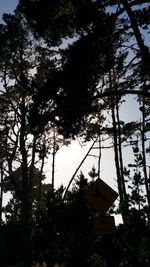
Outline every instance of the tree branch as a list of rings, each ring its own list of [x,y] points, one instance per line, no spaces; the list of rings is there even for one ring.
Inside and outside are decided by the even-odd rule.
[[[70,186],[74,179],[78,171],[84,162],[86,158],[92,149],[97,140],[97,137],[93,142],[91,146],[84,157],[79,165],[73,175],[69,182],[69,183],[66,189],[64,194],[63,199],[65,199],[65,198]]]

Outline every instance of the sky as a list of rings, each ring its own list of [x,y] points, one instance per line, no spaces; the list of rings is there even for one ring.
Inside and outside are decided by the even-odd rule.
[[[67,146],[68,147],[63,147],[57,152],[56,157],[55,181],[55,188],[62,184],[66,187],[75,171],[91,145],[91,142],[81,148],[80,144],[76,141],[72,141],[71,145]],[[101,166],[101,178],[117,192],[117,187],[115,170],[114,161],[114,155],[113,150],[107,149],[102,151]],[[128,122],[136,119],[139,115],[139,111],[133,96],[128,96],[128,104],[123,104],[121,110],[121,120]],[[0,19],[3,13],[12,13],[16,6],[19,0],[0,0]],[[88,156],[78,173],[82,170],[85,175],[89,175],[88,174],[94,164],[97,169],[97,161],[93,156]],[[47,178],[46,181],[51,183],[51,159],[48,159],[45,168],[45,174]],[[127,148],[124,153],[128,156],[128,160],[130,157],[129,152]],[[93,150],[90,154],[96,153]],[[124,158],[126,159],[126,155]]]
[[[3,13],[12,13],[12,12],[16,7],[19,1],[17,0],[0,0],[0,18],[1,18]]]
[[[66,186],[83,158],[91,145],[91,143],[89,143],[85,146],[81,147],[77,141],[73,141],[68,147],[62,147],[58,153],[57,153],[56,157],[55,184],[56,187],[63,183],[65,187]],[[112,150],[111,152],[104,151],[104,159],[102,156],[102,169],[101,171],[103,175],[104,173],[104,179],[109,181],[111,176],[115,171],[113,164],[109,164],[109,169],[108,166],[108,162],[112,162],[113,160],[113,154]],[[18,0],[0,0],[0,17],[1,19],[3,13],[12,13],[14,9],[15,9],[18,2]],[[94,164],[97,165],[97,163],[93,157],[89,156],[85,162],[82,166],[82,171],[87,175],[88,173],[91,169]],[[45,168],[45,173],[47,178],[47,182],[50,182],[51,176],[51,160],[48,160],[48,161]],[[116,186],[116,183],[111,182],[111,187],[112,185],[115,190]],[[80,174],[80,169],[79,172]]]
[[[62,183],[66,186],[76,169],[87,152],[91,144],[92,143],[89,143],[85,146],[81,147],[78,142],[74,141],[67,147],[62,147],[56,156],[56,164],[55,177],[56,175],[55,185],[56,187],[60,185]],[[111,185],[114,189],[116,188],[116,184],[115,180],[112,179],[115,178],[115,171],[114,164],[111,163],[114,162],[114,158],[113,151],[103,150],[102,155],[101,164],[102,168],[101,169],[101,175],[106,182],[111,183]],[[18,0],[0,0],[0,17],[1,19],[3,13],[12,13],[14,9],[15,9],[18,2]],[[133,119],[133,116],[135,119],[135,113],[137,113],[134,109],[134,113],[133,111],[134,104],[133,103],[133,97],[129,99],[128,104],[128,108],[126,108],[125,104],[122,108],[122,120],[128,120],[128,118]],[[90,171],[93,165],[97,166],[97,162],[93,157],[89,156],[86,160],[81,169],[86,175]],[[46,171],[47,181],[51,180],[50,179],[51,173],[51,163],[49,160],[46,165]]]

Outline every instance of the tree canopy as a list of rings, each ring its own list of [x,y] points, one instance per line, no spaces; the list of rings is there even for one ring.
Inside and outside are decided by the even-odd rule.
[[[128,0],[116,1],[71,0],[67,1],[53,0],[20,0],[18,6],[13,15],[4,14],[3,22],[0,26],[0,76],[1,80],[0,99],[0,146],[1,150],[0,163],[1,178],[0,183],[1,192],[0,197],[1,233],[2,263],[18,263],[23,261],[24,266],[29,267],[34,261],[43,262],[52,267],[56,261],[67,266],[124,266],[144,266],[150,262],[148,250],[150,246],[148,238],[150,222],[150,190],[148,152],[149,154],[150,108],[149,95],[150,75],[149,71],[150,59],[147,37],[150,29],[149,12],[150,8],[149,1],[132,1]],[[101,160],[102,150],[109,147],[114,150],[114,163],[116,170],[116,183],[119,196],[117,205],[111,208],[104,219],[112,213],[121,214],[123,219],[123,224],[117,227],[115,232],[101,235],[94,230],[95,221],[103,218],[85,200],[85,192],[95,180],[101,178]],[[85,141],[92,141],[92,145],[72,177],[66,189],[62,186],[56,189],[54,183],[56,154],[60,147],[76,137]],[[135,94],[140,116],[139,120],[126,122],[121,120],[120,110],[126,94]],[[93,167],[87,179],[82,172],[77,178],[77,173],[86,158],[94,149],[98,152],[93,154],[97,162],[97,168]],[[50,154],[52,158],[51,175],[48,186],[43,183],[45,160]],[[2,201],[5,190],[12,191],[12,197],[4,210]],[[132,155],[132,161],[127,165],[124,158],[124,150],[128,146]],[[17,246],[18,254],[13,250],[13,245]],[[7,251],[10,256],[11,262],[7,259]],[[71,189],[70,185],[73,181],[75,182]],[[5,213],[5,221],[1,218]]]

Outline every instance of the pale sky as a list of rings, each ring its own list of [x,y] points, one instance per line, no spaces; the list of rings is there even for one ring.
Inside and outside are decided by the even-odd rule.
[[[55,171],[56,178],[55,185],[56,187],[63,183],[66,186],[76,169],[87,152],[91,144],[86,144],[88,145],[81,148],[81,147],[78,143],[73,141],[68,147],[62,147],[58,153],[56,157],[56,173]],[[103,153],[105,157],[102,156],[102,169],[101,171],[104,176],[106,181],[110,182],[111,178],[109,177],[115,172],[114,167],[111,163],[113,160],[113,152],[104,151]],[[18,0],[0,0],[0,17],[1,19],[3,13],[12,13],[18,3]],[[81,169],[86,175],[89,172],[94,164],[97,168],[97,162],[94,158],[90,156],[86,160]],[[47,177],[47,182],[50,182],[51,172],[51,160],[48,160],[48,161],[45,168],[45,173]],[[111,182],[112,185],[115,190],[115,186],[116,188],[115,182]],[[109,164],[109,169],[108,167]]]
[[[13,11],[16,7],[19,1],[17,0],[0,0],[0,18],[2,17],[3,13],[12,13]]]
[[[87,144],[87,146],[81,147],[77,142],[73,141],[72,144],[67,147],[62,147],[58,153],[56,157],[56,167],[55,174],[56,178],[55,185],[56,187],[63,183],[66,186],[76,169],[87,152],[91,144]],[[113,151],[107,149],[102,151],[101,168],[101,178],[103,179],[113,187],[113,189],[116,189],[115,175],[114,158]],[[129,97],[128,106],[123,105],[121,115],[122,113],[122,120],[130,121],[135,117],[135,113],[137,116],[137,107],[133,103],[133,97]],[[12,13],[16,6],[19,0],[0,0],[0,19],[3,13]],[[81,169],[86,176],[91,169],[94,164],[97,169],[97,160],[90,156],[86,160]],[[47,182],[49,182],[51,178],[51,162],[49,159],[47,163],[45,168],[47,178]],[[93,150],[92,153],[93,155]]]
[[[72,144],[67,147],[62,147],[58,152],[56,156],[55,182],[56,187],[62,184],[66,186],[83,158],[87,152],[91,144],[86,144],[88,145],[81,148],[77,141],[73,141]],[[101,178],[108,184],[117,192],[117,184],[115,180],[116,178],[114,162],[114,157],[113,150],[107,149],[102,151],[101,168]],[[133,96],[128,97],[128,103],[123,105],[121,109],[121,119],[129,122],[135,119],[136,120],[139,116],[139,111]],[[19,0],[0,0],[0,19],[3,13],[12,13],[16,6]],[[97,160],[90,156],[86,160],[81,169],[86,176],[94,164],[97,169]],[[45,167],[45,173],[47,178],[47,182],[51,182],[51,160],[48,160]],[[125,160],[130,158],[130,155],[128,149],[124,150]],[[81,172],[79,171],[78,175]]]

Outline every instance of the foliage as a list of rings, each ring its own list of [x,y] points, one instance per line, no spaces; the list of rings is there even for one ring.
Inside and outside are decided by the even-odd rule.
[[[143,30],[148,34],[149,28],[149,7],[146,1],[140,1],[140,7],[137,1],[108,1],[72,0],[67,1],[53,0],[20,0],[14,15],[3,15],[4,23],[0,25],[0,75],[2,82],[2,87],[0,97],[0,126],[1,170],[8,187],[13,193],[13,197],[7,207],[9,214],[6,221],[1,225],[1,241],[2,260],[7,261],[9,256],[12,264],[22,260],[29,266],[29,261],[44,262],[51,266],[57,261],[65,266],[115,266],[144,266],[150,262],[148,251],[150,247],[148,238],[149,232],[150,185],[147,173],[148,168],[146,155],[149,130],[149,87],[150,83],[149,68],[150,56],[149,49],[142,37]],[[118,227],[113,235],[96,236],[93,230],[93,222],[95,214],[87,205],[84,199],[84,193],[89,185],[82,172],[73,188],[63,198],[64,188],[54,189],[53,183],[48,193],[41,199],[44,159],[51,150],[54,157],[57,150],[64,141],[54,144],[54,136],[56,132],[66,138],[75,136],[79,134],[89,141],[95,137],[103,141],[102,135],[107,135],[114,149],[117,182],[120,200],[119,212],[123,214],[124,224]],[[124,123],[120,118],[120,108],[122,104],[122,96],[129,93],[137,94],[141,113],[141,121]],[[133,168],[132,173],[124,167],[123,146],[133,147],[134,163],[130,163],[129,168]],[[98,175],[94,167],[89,174],[93,180],[101,173],[98,167]],[[103,144],[99,143],[99,167]],[[35,195],[35,188],[39,190],[39,200]],[[1,181],[1,192],[5,189]],[[36,167],[41,167],[38,174]],[[40,178],[35,183],[35,176]],[[19,253],[15,255],[15,247]]]
[[[142,212],[133,208],[130,210],[128,224],[117,226],[115,233],[113,234],[96,235],[93,226],[94,219],[93,215],[84,198],[84,194],[90,185],[82,172],[76,180],[76,182],[73,187],[68,193],[65,200],[63,198],[64,188],[62,186],[53,192],[49,191],[45,196],[41,209],[35,212],[30,249],[32,253],[31,257],[33,262],[39,262],[41,265],[44,261],[49,266],[53,266],[56,262],[65,266],[97,266],[117,267],[124,266],[144,266],[149,260],[149,251],[150,245],[149,238],[149,228],[146,224]],[[2,229],[3,253],[0,257],[8,263],[15,263],[21,261],[21,244],[22,240],[19,234],[19,221],[15,220],[11,220],[4,224]],[[15,253],[16,247],[19,253]]]
[[[53,100],[56,105],[54,114],[55,118],[52,118],[53,114],[53,110],[49,113],[44,113],[40,120],[40,123],[49,119],[55,122],[62,134],[66,137],[76,135],[85,121],[85,117],[91,112],[91,106],[96,87],[99,82],[100,77],[110,68],[114,60],[114,56],[113,49],[111,45],[112,41],[117,43],[117,35],[114,34],[114,22],[112,17],[97,8],[95,4],[90,1],[83,1],[79,4],[78,2],[70,1],[66,4],[65,2],[45,2],[44,7],[41,1],[35,2],[28,1],[26,2],[22,2],[19,8],[23,13],[27,13],[28,20],[31,25],[43,38],[46,42],[49,48],[55,46],[59,53],[58,57],[55,58],[58,64],[48,76],[44,86],[36,89],[35,100],[32,107],[33,116],[31,116],[31,121],[35,113],[39,114],[38,109],[38,103],[42,101],[46,105],[46,101]],[[44,22],[38,15],[38,12],[41,12],[42,8],[47,9],[49,13],[45,14]],[[68,42],[64,38],[73,37]],[[70,27],[68,21],[72,21],[72,27]],[[68,33],[68,27],[71,32],[72,37]],[[35,6],[34,11],[30,8]],[[68,19],[66,24],[66,13]],[[48,25],[47,31],[45,23]],[[50,49],[48,53],[52,53]],[[58,24],[62,26],[57,27]],[[60,47],[60,40],[62,44]],[[45,93],[43,96],[43,89]]]

